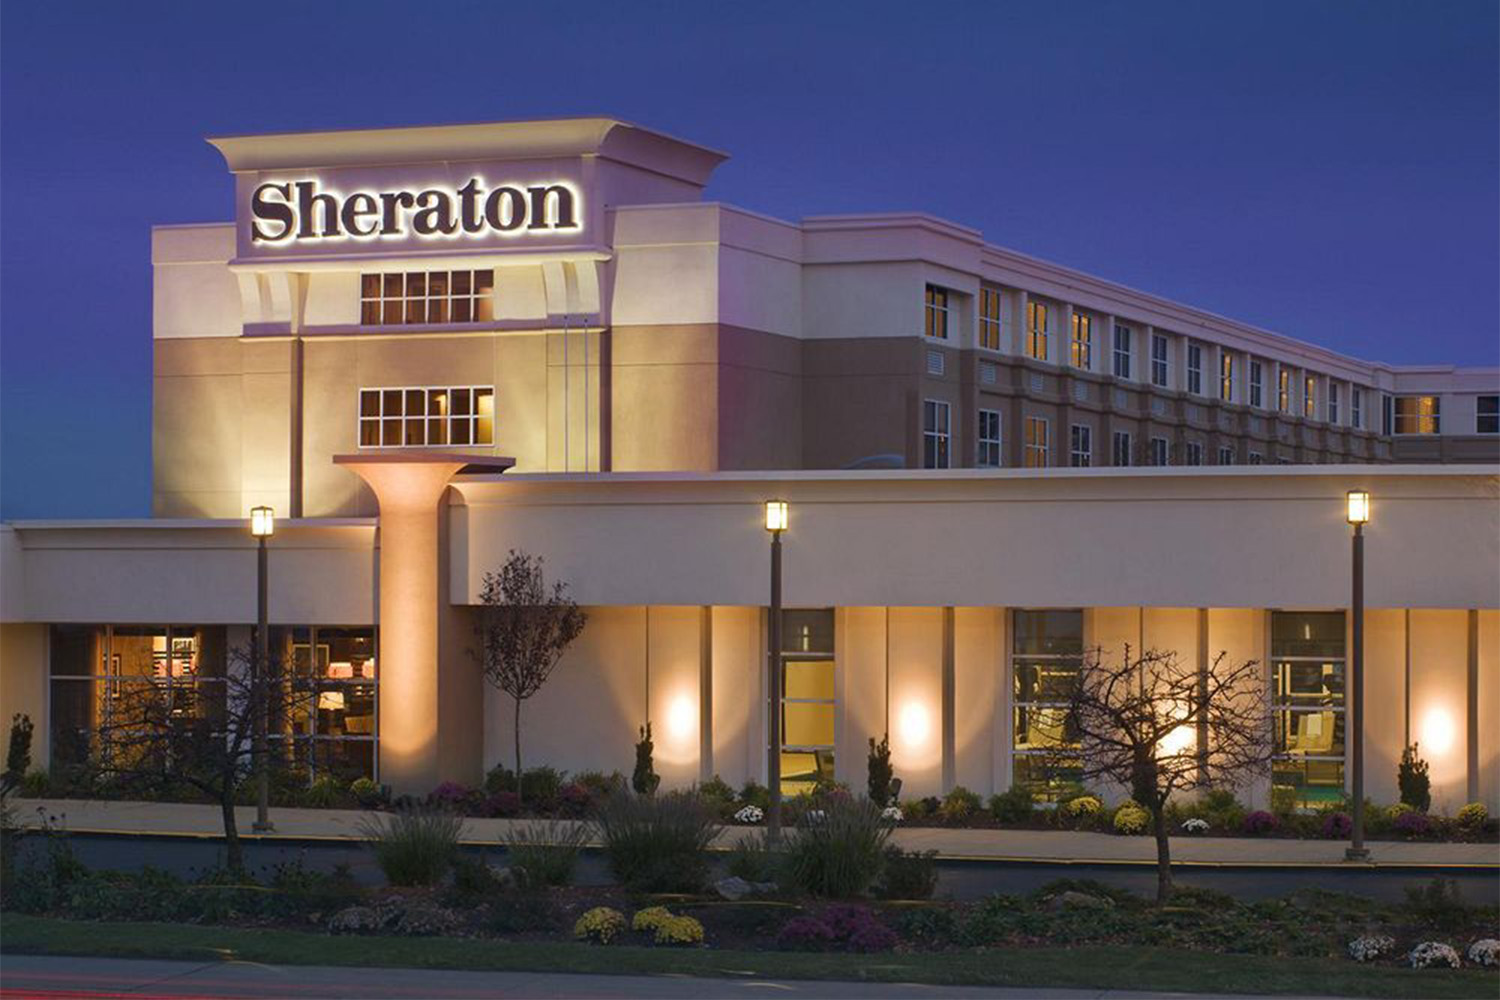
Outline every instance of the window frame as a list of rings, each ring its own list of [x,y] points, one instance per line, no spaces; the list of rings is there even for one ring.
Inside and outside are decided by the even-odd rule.
[[[491,267],[412,271],[361,271],[359,275],[358,300],[360,311],[359,327],[436,326],[474,327],[494,322],[495,269]],[[432,319],[430,302],[444,303],[443,316]],[[442,275],[444,291],[435,295],[431,293],[434,277]],[[411,292],[412,279],[421,279],[422,288],[418,295]],[[469,316],[463,320],[455,318],[460,302]],[[464,275],[463,283],[469,290],[459,292],[457,275]],[[421,302],[421,318],[413,318],[413,307]],[[379,320],[370,318],[371,307],[380,313]],[[391,295],[393,278],[400,287]],[[395,318],[390,317],[393,305],[397,314]]]
[[[1127,380],[1131,379],[1131,374],[1133,347],[1133,331],[1131,327],[1116,322],[1113,326],[1113,359],[1112,370],[1115,377]]]
[[[1092,317],[1075,309],[1072,314],[1072,333],[1070,351],[1070,360],[1073,367],[1082,370],[1091,370],[1092,358]]]
[[[1071,468],[1087,468],[1092,466],[1092,426],[1087,424],[1072,424],[1070,428],[1069,443],[1069,462]]]
[[[1001,412],[995,409],[981,408],[977,410],[976,431],[976,467],[991,468],[1003,468],[1003,429]],[[993,435],[988,434],[987,422],[993,423]],[[987,461],[986,457],[993,457],[993,461]]]
[[[1187,392],[1194,395],[1203,396],[1202,345],[1190,340],[1186,346],[1185,370],[1186,374],[1186,388]]]
[[[1024,418],[1023,454],[1023,468],[1050,468],[1050,420],[1045,417],[1029,415]],[[1036,442],[1038,428],[1040,431],[1040,443]]]
[[[1133,464],[1132,459],[1133,437],[1130,431],[1117,431],[1112,431],[1112,438],[1111,445],[1113,466],[1118,467],[1129,467]],[[1120,460],[1123,454],[1124,461]],[[1123,452],[1121,447],[1123,441]]]
[[[1001,352],[1003,348],[1003,302],[1001,289],[991,286],[981,284],[979,292],[979,304],[978,347],[987,351]]]
[[[359,450],[394,450],[414,448],[434,449],[494,447],[498,429],[495,385],[487,385],[379,386],[360,386],[356,392],[355,439]],[[411,393],[422,393],[424,414],[419,415],[405,413]],[[448,401],[446,414],[433,414],[433,392],[446,392]],[[468,392],[470,402],[465,413],[455,412],[454,393]],[[402,441],[386,444],[386,433],[391,422],[397,422]],[[429,441],[432,426],[439,421],[443,422],[445,442]],[[401,413],[387,414],[384,407],[392,393],[401,401]],[[364,405],[366,394],[375,395],[379,413],[367,416]],[[407,438],[413,422],[422,424],[422,442],[409,442]],[[466,425],[466,441],[454,442],[454,428],[460,424]],[[365,443],[365,427],[374,427],[379,443]],[[488,399],[488,415],[482,411],[481,399]],[[489,440],[481,440],[487,419]]]
[[[928,398],[923,400],[923,469],[946,469],[952,467],[952,441],[951,404],[944,400]]]
[[[1441,435],[1441,395],[1406,395],[1408,396],[1393,396],[1394,432],[1396,436],[1416,437]],[[1415,412],[1403,414],[1401,403],[1414,400],[1418,406]],[[1431,413],[1422,412],[1422,405],[1431,402]],[[1415,430],[1410,427],[1415,422]]]
[[[924,305],[924,337],[930,340],[947,341],[949,336],[951,312],[950,295],[947,289],[928,282],[925,286]]]
[[[1148,450],[1149,466],[1154,467],[1170,467],[1171,461],[1170,442],[1168,438],[1160,436],[1149,437]]]
[[[1152,332],[1151,337],[1151,384],[1158,387],[1170,389],[1170,345],[1167,335]]]
[[[1475,398],[1475,435],[1481,435],[1500,434],[1500,394],[1477,394]]]
[[[1249,405],[1256,408],[1263,408],[1264,393],[1263,388],[1263,363],[1253,358],[1248,361],[1249,384]]]
[[[1047,303],[1030,298],[1027,303],[1027,356],[1035,360],[1049,362],[1049,308]],[[1037,324],[1038,316],[1041,324]]]

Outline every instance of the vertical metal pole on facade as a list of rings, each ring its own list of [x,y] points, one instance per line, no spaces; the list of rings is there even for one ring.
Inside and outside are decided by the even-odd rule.
[[[253,753],[256,776],[256,818],[252,828],[254,832],[268,832],[274,828],[268,817],[269,789],[267,751],[267,716],[269,709],[269,697],[266,689],[269,645],[268,626],[268,562],[267,535],[261,533],[258,538],[257,599],[257,621],[256,646],[251,675],[251,694],[254,731]]]
[[[771,548],[770,608],[768,627],[769,665],[768,765],[769,807],[767,820],[768,838],[774,841],[780,835],[782,797],[780,768],[781,763],[782,639],[782,530],[773,530]]]
[[[1363,521],[1353,523],[1352,550],[1351,638],[1352,720],[1352,782],[1353,810],[1350,846],[1346,849],[1346,861],[1367,861],[1370,855],[1364,844],[1365,795],[1364,790],[1364,672],[1363,649],[1364,611],[1364,550]]]

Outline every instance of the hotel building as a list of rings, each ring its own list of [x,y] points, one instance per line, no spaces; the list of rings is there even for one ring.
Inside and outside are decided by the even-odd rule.
[[[270,560],[272,644],[321,685],[317,707],[276,734],[310,773],[372,774],[399,791],[424,792],[445,778],[474,783],[511,745],[511,713],[469,656],[481,578],[515,548],[538,554],[588,610],[590,623],[523,717],[528,760],[569,769],[628,770],[638,725],[651,720],[665,783],[765,778],[768,713],[781,712],[787,789],[824,777],[863,785],[866,739],[887,732],[909,795],[1045,781],[1038,754],[1062,738],[1057,695],[1091,649],[1162,647],[1207,670],[1216,654],[1262,662],[1279,754],[1273,776],[1243,794],[1329,801],[1345,789],[1349,726],[1363,727],[1370,796],[1391,801],[1401,747],[1416,741],[1431,764],[1437,808],[1500,800],[1500,371],[1366,362],[992,245],[973,229],[920,214],[826,216],[786,222],[701,198],[721,153],[611,118],[211,138],[235,179],[235,221],[154,230],[153,518],[14,522],[0,527],[0,713],[28,712],[53,763],[76,757],[131,685],[182,687],[186,712],[224,677],[231,649],[249,645],[256,609],[251,507],[276,509]],[[1343,497],[1369,489],[1365,720],[1347,703],[1349,545]],[[766,498],[787,499],[784,704],[768,705]]]

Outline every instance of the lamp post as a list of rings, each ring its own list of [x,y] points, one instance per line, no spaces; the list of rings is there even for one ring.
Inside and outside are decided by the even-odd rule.
[[[1364,846],[1364,695],[1363,635],[1364,629],[1364,545],[1363,526],[1370,520],[1370,495],[1367,491],[1350,490],[1346,498],[1346,519],[1352,527],[1351,664],[1353,723],[1352,736],[1353,773],[1352,778],[1353,810],[1350,846],[1346,850],[1346,861],[1368,861],[1370,852]]]
[[[253,756],[256,775],[256,819],[252,827],[254,832],[269,832],[274,828],[268,817],[269,788],[266,757],[268,697],[263,685],[269,650],[268,621],[268,558],[267,541],[274,531],[274,512],[269,506],[256,506],[250,511],[250,529],[258,544],[257,579],[257,631],[250,686],[253,717]]]
[[[768,839],[774,841],[779,838],[781,815],[781,773],[782,629],[782,568],[782,534],[788,526],[788,503],[782,500],[768,500],[765,505],[765,528],[771,535],[770,609],[768,627],[769,665],[768,767],[769,805],[767,820]]]

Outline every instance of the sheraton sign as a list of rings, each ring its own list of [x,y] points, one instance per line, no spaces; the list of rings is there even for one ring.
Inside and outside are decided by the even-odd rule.
[[[436,239],[486,235],[519,236],[580,230],[578,190],[570,183],[561,181],[523,186],[505,185],[488,188],[476,176],[457,188],[438,187],[416,190],[338,192],[321,189],[318,180],[268,181],[255,187],[250,196],[252,242],[258,244],[283,244],[316,241],[418,237]]]

